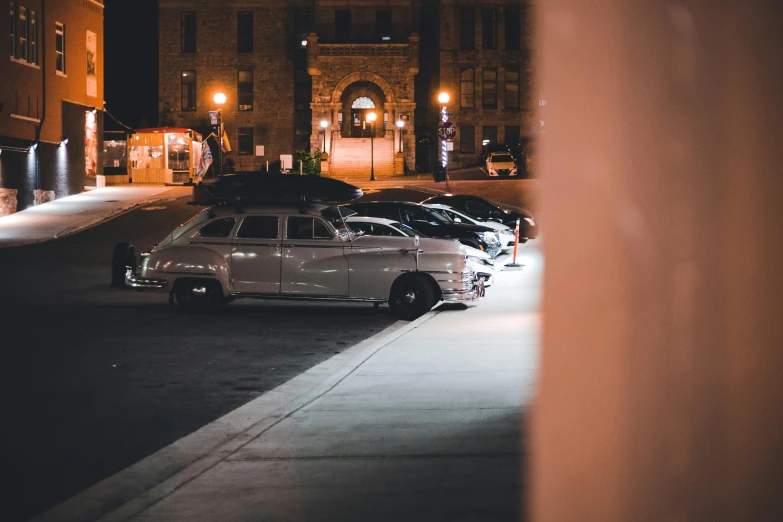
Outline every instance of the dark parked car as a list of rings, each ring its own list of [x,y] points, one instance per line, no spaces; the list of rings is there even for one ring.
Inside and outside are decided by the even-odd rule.
[[[475,217],[485,221],[489,220],[501,223],[513,229],[518,218],[520,222],[520,239],[535,239],[538,235],[538,226],[532,214],[510,210],[478,196],[468,195],[442,195],[431,197],[421,202],[425,204],[443,204],[468,213]]]
[[[435,238],[452,238],[457,239],[464,244],[484,251],[493,257],[499,255],[501,247],[499,237],[496,231],[488,227],[469,224],[455,224],[437,212],[416,203],[406,202],[361,202],[353,203],[343,206],[352,209],[360,216],[376,217],[390,219],[401,223]]]

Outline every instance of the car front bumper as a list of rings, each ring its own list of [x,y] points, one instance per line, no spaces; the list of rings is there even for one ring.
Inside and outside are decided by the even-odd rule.
[[[459,276],[459,279],[455,278],[440,279],[437,281],[441,289],[441,300],[445,302],[460,302],[477,300],[484,295],[484,279],[476,278],[475,273],[471,271],[467,271],[460,274],[449,274],[449,276]]]

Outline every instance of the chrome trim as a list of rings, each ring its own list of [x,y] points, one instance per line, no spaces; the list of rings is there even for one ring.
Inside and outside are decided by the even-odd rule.
[[[337,249],[335,248],[343,249],[344,247],[342,244],[338,245],[316,245],[318,244],[311,245],[307,244],[303,245],[285,244],[280,245],[285,248],[321,248],[330,249],[328,248]]]
[[[170,271],[166,272],[160,272],[166,274],[179,275],[202,276],[215,276],[218,274],[215,272],[177,272]]]
[[[131,288],[154,288],[156,289],[165,288],[167,284],[167,280],[163,279],[139,278],[134,272],[132,267],[126,267],[125,284]]]
[[[255,243],[237,242],[233,242],[231,246],[245,246],[266,247],[279,247],[282,246],[278,243],[273,244]]]
[[[249,293],[237,292],[230,292],[231,297],[262,299],[289,300],[331,301],[371,302],[383,303],[389,300],[386,298],[353,298],[345,296],[315,296],[311,295],[279,294]]]

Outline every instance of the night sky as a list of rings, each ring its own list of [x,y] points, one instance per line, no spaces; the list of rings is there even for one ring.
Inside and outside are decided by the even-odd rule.
[[[158,24],[158,0],[135,0],[105,2],[105,97],[107,109],[118,119],[130,127],[138,128],[140,123],[146,126],[154,126],[157,122],[158,77],[158,50],[157,46]],[[104,123],[107,130],[121,130],[107,115]]]

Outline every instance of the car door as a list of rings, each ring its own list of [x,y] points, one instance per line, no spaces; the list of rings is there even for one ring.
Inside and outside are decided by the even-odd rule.
[[[320,219],[309,215],[286,216],[286,235],[282,244],[281,293],[301,296],[348,297],[349,287],[348,262],[344,253],[343,240],[336,234]]]
[[[239,227],[232,245],[231,262],[232,281],[235,292],[259,294],[280,294],[281,260],[280,217],[276,215],[247,215],[243,220]]]

